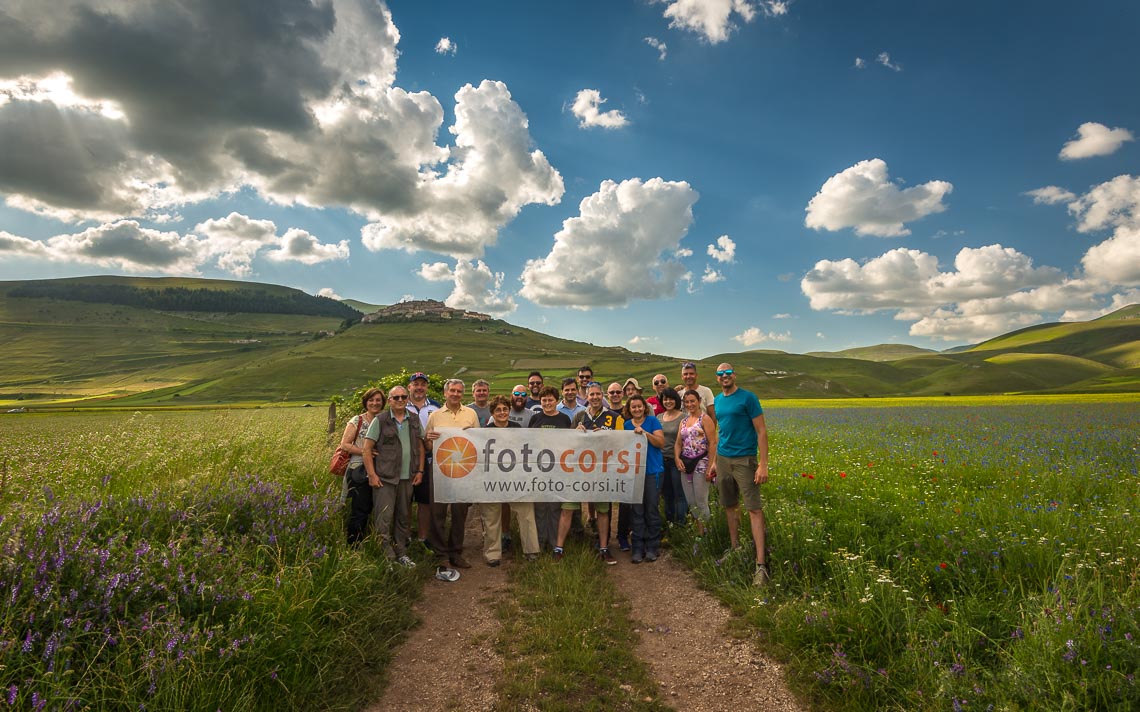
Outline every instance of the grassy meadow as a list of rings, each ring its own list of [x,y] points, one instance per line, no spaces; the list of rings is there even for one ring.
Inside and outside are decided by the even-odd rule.
[[[751,556],[736,554],[717,564],[729,544],[722,510],[703,540],[690,529],[675,529],[671,537],[674,554],[694,568],[701,582],[742,615],[759,637],[789,662],[794,684],[826,709],[1129,710],[1140,708],[1140,523],[1135,516],[1140,504],[1140,402],[1041,403],[1035,399],[1028,405],[798,408],[770,406],[766,418],[771,436],[771,479],[765,489],[773,583],[763,591],[750,587]]]
[[[393,644],[414,622],[409,608],[427,571],[390,570],[369,545],[355,552],[345,547],[338,485],[326,471],[330,448],[324,434],[325,414],[310,408],[191,412],[21,415],[0,419],[0,512],[0,700],[21,709],[351,709],[374,697]]]
[[[1140,401],[1089,396],[892,402],[766,403],[773,477],[766,487],[772,586],[751,588],[751,557],[737,553],[718,563],[729,543],[722,510],[702,539],[689,527],[669,531],[671,554],[693,568],[700,582],[733,608],[764,647],[787,661],[791,683],[820,709],[977,710],[1128,710],[1140,707],[1140,529],[1138,525]],[[0,600],[0,699],[20,708],[267,709],[352,709],[375,697],[395,641],[414,623],[409,608],[429,570],[389,570],[370,544],[355,552],[344,545],[339,490],[325,470],[329,452],[324,409],[249,409],[208,411],[30,414],[0,417]],[[574,544],[564,562],[513,567],[499,613],[504,626],[497,643],[508,672],[498,686],[502,708],[567,709],[599,700],[615,708],[657,708],[661,703],[636,653],[627,610],[585,545]]]

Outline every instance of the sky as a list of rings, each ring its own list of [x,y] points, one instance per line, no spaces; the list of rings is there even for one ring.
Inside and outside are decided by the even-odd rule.
[[[907,0],[600,0],[569,3],[336,0],[5,0],[0,6],[0,281],[108,274],[220,278],[264,282],[375,304],[432,298],[561,337],[684,358],[763,348],[802,353],[894,342],[943,350],[1039,323],[1090,319],[1140,301],[1140,42],[1140,4],[1128,1],[915,3]]]

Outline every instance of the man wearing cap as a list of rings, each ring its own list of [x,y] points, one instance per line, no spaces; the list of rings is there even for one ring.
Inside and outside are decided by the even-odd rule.
[[[696,366],[694,362],[684,362],[682,366],[681,376],[684,386],[678,389],[678,394],[683,400],[686,390],[695,389],[699,396],[701,405],[710,417],[715,419],[714,402],[714,397],[710,388],[698,384]]]
[[[628,377],[622,386],[624,398],[627,400],[634,395],[642,395],[642,389],[638,381],[635,377]]]
[[[432,518],[429,540],[438,557],[447,557],[453,567],[470,569],[470,565],[463,557],[464,532],[469,503],[436,503],[433,496],[431,508]],[[440,428],[479,428],[478,417],[474,410],[461,404],[465,386],[462,380],[453,378],[446,381],[444,389],[445,401],[443,407],[432,412],[428,419],[425,437],[433,445],[441,438]],[[451,526],[448,536],[444,537],[447,516],[450,510]]]
[[[667,377],[663,374],[657,374],[653,376],[652,384],[655,392],[654,395],[646,399],[648,404],[652,407],[655,415],[659,415],[665,411],[665,409],[661,402],[661,393],[669,386]]]
[[[762,408],[758,399],[753,393],[737,386],[733,365],[722,362],[715,372],[723,392],[716,396],[714,404],[718,429],[717,460],[709,466],[709,472],[716,476],[721,503],[725,508],[732,550],[739,548],[739,504],[741,500],[748,511],[756,558],[753,586],[765,586],[769,579],[765,548],[766,526],[760,487],[768,481],[768,437]]]
[[[413,499],[416,503],[417,515],[417,535],[421,542],[427,543],[430,531],[432,518],[431,509],[431,489],[432,455],[430,447],[425,447],[424,475],[419,484],[413,487]],[[431,413],[441,407],[440,403],[428,397],[428,376],[422,372],[416,372],[410,376],[408,383],[409,399],[406,410],[419,418],[422,431],[426,431],[427,421]]]

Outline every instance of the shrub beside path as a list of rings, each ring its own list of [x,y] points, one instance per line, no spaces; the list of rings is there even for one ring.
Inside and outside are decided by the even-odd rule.
[[[658,562],[630,565],[628,554],[620,556],[620,564],[606,570],[620,593],[632,603],[634,625],[641,631],[637,654],[648,664],[660,690],[660,699],[672,708],[695,712],[732,709],[778,712],[808,710],[787,687],[781,666],[761,654],[753,641],[731,635],[729,611],[712,596],[699,588],[690,572],[666,554]],[[494,646],[501,627],[494,608],[501,597],[510,595],[509,566],[523,565],[508,557],[501,568],[486,567],[477,548],[482,536],[480,521],[474,514],[469,517],[464,556],[473,564],[455,584],[429,579],[415,611],[421,622],[397,651],[387,672],[389,682],[381,698],[368,712],[395,710],[495,710],[499,702],[495,687],[504,665]]]

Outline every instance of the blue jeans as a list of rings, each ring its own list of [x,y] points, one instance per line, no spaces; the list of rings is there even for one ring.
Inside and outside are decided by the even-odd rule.
[[[688,512],[688,508],[682,484],[683,471],[676,467],[675,461],[666,459],[664,464],[665,470],[662,476],[661,494],[664,504],[664,515],[666,520],[673,523],[684,524]]]
[[[634,553],[657,552],[659,546],[661,534],[661,519],[659,509],[659,501],[658,490],[661,473],[645,475],[645,483],[641,504],[632,504],[632,549]]]

